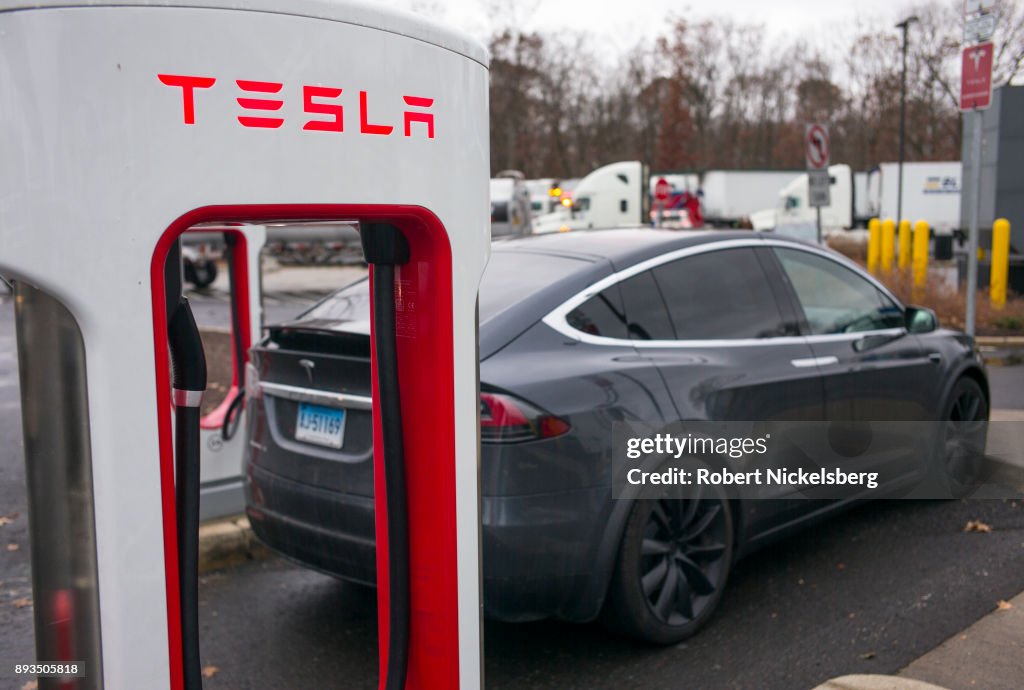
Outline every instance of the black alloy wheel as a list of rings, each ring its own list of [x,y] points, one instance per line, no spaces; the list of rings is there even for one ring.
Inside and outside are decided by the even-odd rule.
[[[609,625],[629,635],[657,644],[672,644],[690,636],[709,618],[719,602],[732,563],[734,534],[729,504],[721,494],[707,495],[711,490],[705,487],[704,494],[682,499],[641,500],[636,502],[628,519],[608,598],[605,620]]]
[[[988,402],[979,384],[971,378],[961,378],[955,385],[950,396],[945,417],[945,429],[941,460],[943,474],[949,491],[953,497],[964,497],[973,490],[982,477],[985,464],[985,450],[989,412]]]

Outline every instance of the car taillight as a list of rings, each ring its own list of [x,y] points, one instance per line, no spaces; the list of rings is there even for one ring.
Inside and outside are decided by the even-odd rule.
[[[562,419],[546,413],[530,404],[506,394],[490,393],[480,393],[480,404],[481,441],[485,443],[512,443],[560,436],[570,430],[570,425]]]

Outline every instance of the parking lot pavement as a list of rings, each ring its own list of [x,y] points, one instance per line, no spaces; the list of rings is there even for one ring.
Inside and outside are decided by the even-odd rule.
[[[989,367],[988,371],[990,383],[991,403],[993,410],[1006,409],[1020,410],[1024,409],[1024,365]]]
[[[1024,591],[1024,507],[1020,502],[987,500],[947,502],[892,501],[868,504],[758,553],[738,565],[717,615],[700,634],[673,648],[653,648],[611,635],[598,624],[576,625],[549,621],[525,624],[487,623],[485,630],[487,687],[492,689],[657,688],[715,688],[808,689],[829,678],[850,673],[894,673],[994,609],[998,601]],[[202,587],[203,662],[221,669],[206,688],[288,688],[301,687],[374,688],[376,677],[376,627],[374,591],[349,585],[274,558],[203,578]],[[980,520],[993,528],[987,533],[962,531],[968,520]]]

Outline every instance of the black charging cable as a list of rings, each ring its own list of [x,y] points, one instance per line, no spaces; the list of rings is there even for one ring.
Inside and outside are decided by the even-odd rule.
[[[168,337],[172,371],[172,390],[175,409],[175,449],[176,511],[178,546],[178,578],[180,602],[184,686],[186,690],[202,690],[202,680],[199,650],[198,609],[198,547],[200,480],[200,407],[207,380],[206,361],[200,334],[188,301],[181,293],[180,251],[172,251],[166,264],[165,283],[167,289],[177,291],[168,295]],[[178,259],[175,266],[172,260],[176,255]]]
[[[410,254],[407,240],[399,229],[389,224],[370,223],[361,225],[361,241],[366,262],[373,266],[373,306],[374,348],[377,364],[377,377],[383,448],[387,519],[389,606],[389,636],[385,690],[404,690],[408,667],[410,626],[410,590],[409,529],[401,405],[396,337],[395,266],[408,263]]]

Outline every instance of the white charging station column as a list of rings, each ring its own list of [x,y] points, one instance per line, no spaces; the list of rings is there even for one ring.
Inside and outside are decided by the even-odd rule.
[[[482,46],[442,28],[360,4],[319,0],[210,0],[73,2],[0,0],[0,273],[19,282],[30,331],[19,335],[23,348],[80,337],[73,353],[41,349],[34,366],[60,365],[77,406],[49,414],[39,377],[23,380],[23,407],[54,425],[52,433],[75,439],[51,458],[92,488],[76,514],[93,557],[79,560],[35,599],[55,601],[56,609],[37,608],[37,630],[67,610],[60,601],[94,602],[73,609],[80,653],[99,655],[80,687],[177,689],[180,683],[169,380],[161,289],[164,256],[176,237],[197,223],[344,220],[390,222],[408,234],[414,257],[398,276],[420,292],[422,309],[408,308],[399,345],[400,365],[414,370],[403,406],[421,413],[409,430],[410,511],[430,518],[410,535],[414,571],[436,539],[428,577],[414,578],[410,686],[425,688],[478,688],[481,676],[477,363],[475,313],[477,286],[489,252],[487,58]],[[55,565],[34,554],[36,577]],[[60,645],[42,642],[39,655],[58,655]],[[41,461],[27,441],[27,463]],[[33,521],[50,508],[33,503]]]

